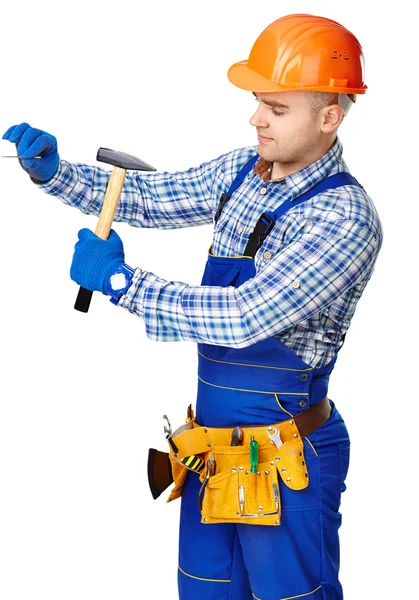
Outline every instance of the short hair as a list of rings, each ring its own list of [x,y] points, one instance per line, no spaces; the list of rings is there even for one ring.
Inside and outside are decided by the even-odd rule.
[[[332,92],[325,92],[309,91],[307,92],[310,105],[311,111],[316,114],[323,108],[327,106],[335,104],[339,104],[338,99],[338,93]],[[356,94],[347,94],[351,101],[355,104],[356,98]]]

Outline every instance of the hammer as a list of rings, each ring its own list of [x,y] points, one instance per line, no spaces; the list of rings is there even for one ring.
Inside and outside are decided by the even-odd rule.
[[[152,171],[156,171],[156,169],[138,158],[129,154],[105,148],[99,148],[96,158],[97,161],[108,163],[114,166],[107,187],[105,196],[98,223],[95,231],[95,235],[104,240],[108,239],[111,229],[114,216],[124,183],[127,170]],[[77,298],[74,307],[76,310],[87,313],[89,308],[92,295],[92,291],[86,289],[80,286]]]

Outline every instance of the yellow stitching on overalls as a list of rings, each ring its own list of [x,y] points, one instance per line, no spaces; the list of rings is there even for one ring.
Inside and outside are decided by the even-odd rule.
[[[220,580],[203,578],[197,577],[189,574],[182,570],[180,566],[178,566],[178,569],[185,575],[191,578],[202,581],[214,582],[221,583],[219,582],[226,583],[231,583],[231,580]]]
[[[310,440],[306,437],[304,439],[308,442],[316,456],[318,456],[318,454],[315,449],[313,445]]]
[[[252,390],[240,388],[235,388],[223,386],[215,385],[217,384],[210,383],[204,380],[200,377],[198,375],[198,379],[203,383],[214,387],[236,391],[252,392],[273,395],[271,394],[288,395],[295,395],[302,396],[300,395],[309,396],[309,394],[308,393],[304,393],[280,392],[264,391],[258,390]]]
[[[214,359],[208,357],[198,350],[198,353],[204,358],[210,361],[225,364],[235,365],[237,366],[254,367],[272,369],[279,370],[299,372],[303,372],[313,370],[313,368],[302,369],[284,368],[254,364],[250,364],[234,362],[223,361]]]
[[[321,589],[322,586],[320,585],[315,589],[307,593],[295,596],[278,599],[281,600],[293,600],[297,598],[299,598],[310,595]],[[255,599],[256,600],[263,600],[253,595],[255,594],[252,594]]]
[[[275,393],[275,397],[278,404],[283,411],[287,413],[292,417],[295,417],[289,411],[285,410],[279,401],[276,394]],[[304,439],[308,442],[316,456],[318,456],[318,455],[315,449],[310,440],[306,437]]]
[[[277,395],[275,392],[275,398],[278,404],[283,411],[287,413],[292,417],[294,417],[294,415],[288,411],[284,409],[280,402],[279,401],[278,397],[277,399]]]

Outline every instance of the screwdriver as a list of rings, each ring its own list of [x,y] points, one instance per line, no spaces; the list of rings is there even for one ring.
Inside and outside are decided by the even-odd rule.
[[[251,436],[250,445],[250,457],[251,469],[251,473],[257,473],[258,457],[258,443],[254,438],[254,436]]]

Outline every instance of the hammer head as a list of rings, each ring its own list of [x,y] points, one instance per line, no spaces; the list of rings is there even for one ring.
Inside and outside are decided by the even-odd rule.
[[[128,170],[156,171],[156,169],[135,156],[122,152],[100,147],[97,153],[96,160],[102,162],[104,162]]]

